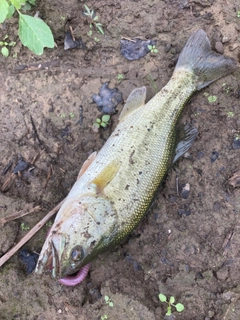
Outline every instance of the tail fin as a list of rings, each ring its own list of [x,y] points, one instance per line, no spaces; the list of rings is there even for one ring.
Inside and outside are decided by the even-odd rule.
[[[206,34],[203,30],[199,29],[192,34],[188,40],[180,55],[176,66],[176,70],[180,68],[191,69],[197,76],[196,90],[199,90],[206,86],[212,82],[236,70],[237,68],[237,64],[235,60],[231,58],[218,54],[211,50],[211,45],[209,39]]]

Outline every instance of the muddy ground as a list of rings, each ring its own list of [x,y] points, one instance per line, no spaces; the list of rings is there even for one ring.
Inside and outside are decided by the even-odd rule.
[[[83,2],[75,0],[61,1],[38,1],[37,8],[32,9],[32,14],[39,10],[41,16],[53,30],[56,45],[55,49],[45,49],[43,56],[36,56],[18,42],[12,49],[10,58],[0,57],[0,91],[1,95],[0,146],[1,217],[37,206],[41,206],[41,210],[6,224],[0,231],[0,255],[4,254],[27,233],[27,229],[32,227],[67,195],[76,178],[82,163],[94,151],[100,149],[117,123],[119,112],[124,104],[117,105],[118,113],[112,116],[110,127],[95,133],[91,127],[100,113],[91,98],[92,94],[98,93],[102,83],[109,82],[110,87],[116,87],[122,92],[124,101],[134,87],[147,86],[147,100],[167,83],[172,74],[179,53],[190,34],[201,27],[208,33],[214,48],[240,61],[240,35],[239,0],[118,1],[87,1],[87,5],[96,12],[105,32],[104,36],[93,30],[92,38],[88,36],[89,24],[83,14]],[[199,131],[196,141],[188,153],[171,169],[150,210],[139,226],[122,245],[102,255],[92,263],[89,275],[83,283],[73,288],[62,286],[48,274],[40,278],[33,274],[27,275],[16,253],[0,270],[0,319],[34,319],[38,320],[57,319],[78,319],[82,320],[113,319],[149,320],[164,319],[167,305],[159,302],[158,294],[163,293],[168,297],[173,296],[186,307],[182,314],[175,311],[169,319],[190,320],[225,320],[240,319],[240,216],[240,189],[229,184],[229,180],[239,168],[240,106],[240,75],[238,71],[221,79],[194,95],[186,105],[183,120],[191,121]],[[120,53],[120,37],[133,38],[156,39],[158,52],[134,61],[127,61]],[[63,50],[63,41],[68,22],[72,26],[75,37],[81,38],[86,45],[85,49]],[[24,246],[39,254],[50,225],[46,225]],[[0,38],[7,34],[11,40],[17,40],[17,17],[0,27]],[[20,157],[30,165],[18,175],[12,173]],[[48,69],[32,71],[20,67],[40,64],[50,62]],[[186,184],[190,184],[190,192],[187,199],[181,190]],[[105,294],[113,301],[113,307],[109,306],[104,299]],[[211,95],[217,98],[215,102],[211,102]]]

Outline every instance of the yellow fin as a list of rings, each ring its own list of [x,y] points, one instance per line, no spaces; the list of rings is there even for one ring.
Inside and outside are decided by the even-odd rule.
[[[78,175],[77,180],[80,178],[90,165],[95,159],[97,155],[97,152],[96,151],[92,153],[83,164],[80,170]]]
[[[146,87],[142,87],[140,88],[136,88],[132,91],[127,99],[125,104],[123,108],[119,117],[119,121],[121,122],[122,121],[131,113],[137,109],[141,107],[145,104],[146,94]]]
[[[97,187],[97,192],[100,193],[104,190],[104,189],[112,180],[116,174],[118,170],[119,166],[116,161],[113,161],[105,167],[99,174],[91,183],[91,184],[95,184]]]

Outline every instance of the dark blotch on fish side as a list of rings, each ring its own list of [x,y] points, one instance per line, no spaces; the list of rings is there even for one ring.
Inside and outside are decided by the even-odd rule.
[[[84,49],[86,47],[82,40],[81,39],[77,40],[73,40],[72,36],[70,32],[66,32],[64,40],[64,50],[66,50],[75,48],[79,48]]]
[[[110,115],[116,113],[115,109],[119,103],[123,101],[122,96],[122,94],[117,88],[111,89],[108,87],[108,83],[107,82],[102,85],[99,94],[96,94],[92,95],[92,100],[98,105],[98,109],[105,114],[109,114]]]
[[[211,155],[211,159],[210,157],[211,163],[215,162],[218,158],[219,154],[217,151],[213,151]]]
[[[156,40],[147,40],[145,41],[138,38],[136,38],[131,41],[130,40],[122,39],[120,42],[120,50],[121,54],[127,59],[130,60],[136,60],[142,57],[143,57],[151,51],[148,48],[149,45],[153,46],[156,45]]]
[[[27,274],[29,274],[34,270],[37,263],[38,256],[39,255],[26,249],[21,249],[19,253],[19,258],[21,263],[26,271]]]

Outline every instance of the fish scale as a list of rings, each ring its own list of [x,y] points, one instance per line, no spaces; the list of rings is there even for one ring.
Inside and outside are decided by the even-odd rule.
[[[134,89],[128,98],[119,118],[119,123],[111,135],[97,155],[95,153],[88,158],[81,169],[78,179],[71,190],[58,213],[52,228],[41,251],[35,273],[41,274],[51,260],[53,277],[64,277],[80,270],[86,275],[86,266],[100,253],[118,243],[132,231],[147,211],[159,185],[170,167],[183,153],[187,151],[195,139],[197,131],[188,125],[183,126],[185,132],[181,140],[176,135],[176,124],[186,102],[195,90],[199,90],[219,78],[232,72],[236,69],[235,61],[211,51],[210,42],[203,30],[198,30],[191,35],[181,53],[172,77],[166,86],[149,101],[145,105],[146,87]],[[80,272],[77,277],[61,279],[61,283],[74,285],[84,278]]]

